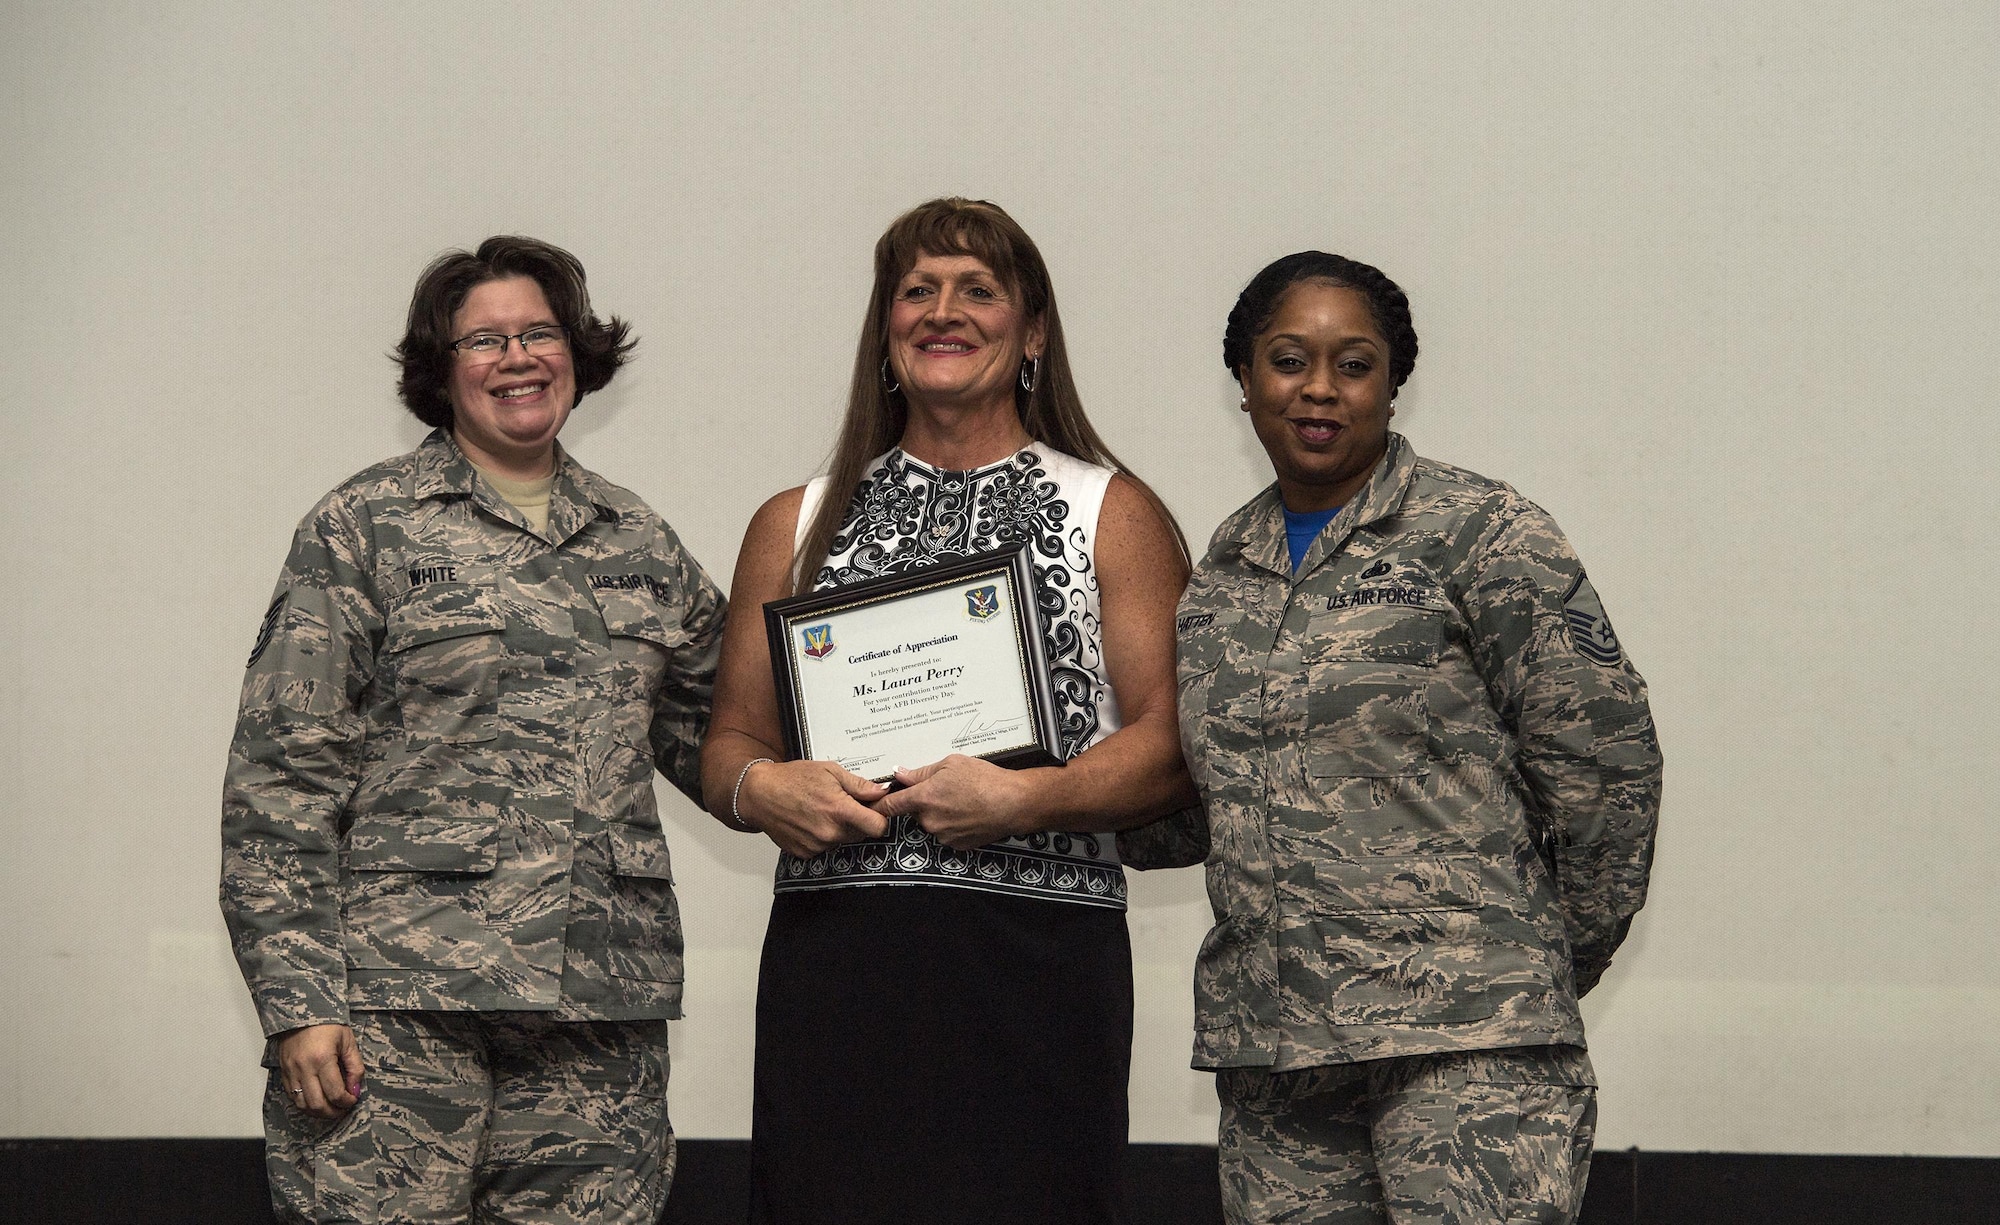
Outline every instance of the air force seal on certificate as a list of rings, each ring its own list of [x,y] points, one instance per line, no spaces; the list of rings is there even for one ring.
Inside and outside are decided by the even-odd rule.
[[[997,584],[988,584],[972,588],[966,591],[967,611],[968,616],[975,620],[987,620],[998,614],[1000,608]]]
[[[831,623],[823,623],[818,625],[805,627],[800,630],[804,654],[810,658],[819,659],[829,655],[835,648]]]

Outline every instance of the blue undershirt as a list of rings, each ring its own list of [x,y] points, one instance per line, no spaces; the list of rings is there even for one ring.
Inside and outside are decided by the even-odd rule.
[[[1297,569],[1309,550],[1312,543],[1331,520],[1339,513],[1340,506],[1324,511],[1295,512],[1288,509],[1283,509],[1292,572],[1296,574]]]

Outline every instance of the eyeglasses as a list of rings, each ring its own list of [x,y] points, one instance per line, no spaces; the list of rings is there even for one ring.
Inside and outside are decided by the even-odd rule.
[[[518,340],[524,352],[530,355],[546,355],[563,351],[566,345],[566,330],[560,325],[544,324],[517,334],[503,334],[487,332],[474,333],[452,342],[449,346],[460,358],[477,363],[497,361],[504,355],[510,341]]]

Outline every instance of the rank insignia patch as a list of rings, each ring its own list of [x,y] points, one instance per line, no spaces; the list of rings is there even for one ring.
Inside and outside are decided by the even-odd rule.
[[[253,647],[245,666],[253,667],[267,650],[271,642],[289,593],[285,592],[275,598],[263,616]]]
[[[801,633],[805,654],[813,659],[822,658],[831,653],[835,648],[830,622],[803,628]]]
[[[989,619],[999,612],[997,585],[990,584],[968,590],[966,594],[968,615],[976,620]]]
[[[1597,664],[1608,667],[1615,666],[1622,661],[1622,649],[1596,593],[1584,574],[1580,571],[1564,598],[1564,616],[1570,638],[1577,652]]]

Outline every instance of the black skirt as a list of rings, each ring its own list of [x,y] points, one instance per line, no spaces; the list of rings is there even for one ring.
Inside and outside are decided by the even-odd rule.
[[[1034,1222],[1119,1223],[1128,1121],[1127,1091],[1133,1006],[1129,940],[1123,911],[930,884],[785,892],[775,897],[759,975],[751,1163],[751,1220],[758,1225]]]

